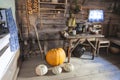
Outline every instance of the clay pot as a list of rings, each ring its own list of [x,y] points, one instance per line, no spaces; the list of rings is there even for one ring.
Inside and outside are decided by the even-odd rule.
[[[116,53],[120,53],[120,49],[115,47],[110,47],[110,48],[111,53],[118,54]]]

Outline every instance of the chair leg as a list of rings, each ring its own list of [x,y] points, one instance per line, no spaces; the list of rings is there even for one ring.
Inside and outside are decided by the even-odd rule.
[[[109,53],[109,47],[107,47],[107,56]]]
[[[107,50],[107,54],[109,54],[109,53],[110,41],[108,44]]]
[[[93,51],[92,47],[90,47],[90,52],[92,57],[91,60],[94,60],[94,55],[95,57],[94,53],[94,49]]]
[[[94,51],[91,51],[92,56],[91,60],[94,60]]]
[[[97,52],[97,56],[99,56],[99,51],[100,47],[98,47]]]
[[[97,52],[97,56],[99,56],[100,48],[100,43],[98,43]]]

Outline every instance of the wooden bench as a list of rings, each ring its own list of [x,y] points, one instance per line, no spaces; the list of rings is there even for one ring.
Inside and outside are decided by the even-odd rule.
[[[120,46],[120,39],[118,38],[107,38],[111,41],[110,42],[115,44],[119,46]]]
[[[99,38],[98,41],[97,54],[98,56],[99,54],[100,48],[108,48],[106,49],[107,51],[107,55],[109,50],[110,45],[110,41],[108,39],[104,38]]]

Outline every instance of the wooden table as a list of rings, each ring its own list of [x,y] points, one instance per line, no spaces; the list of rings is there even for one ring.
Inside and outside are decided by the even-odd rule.
[[[96,54],[97,47],[98,39],[98,38],[103,37],[105,37],[103,35],[99,34],[81,34],[77,35],[73,36],[74,35],[68,36],[66,37],[66,41],[67,39],[69,43],[68,46],[68,53],[67,51],[68,55],[68,62],[70,62],[71,54],[71,53],[80,42],[82,43],[82,41],[80,40],[85,39],[87,41],[94,50],[93,54],[92,55],[92,59],[94,59],[94,57]],[[73,48],[72,47],[72,40],[73,40],[76,39],[76,42]],[[91,41],[92,38],[92,42],[94,39],[95,43],[94,45]]]

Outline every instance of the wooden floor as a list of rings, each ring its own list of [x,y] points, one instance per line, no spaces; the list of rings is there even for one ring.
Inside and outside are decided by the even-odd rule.
[[[39,56],[29,58],[24,61],[22,67],[18,76],[17,80],[120,80],[120,55],[113,54],[107,55],[103,53],[100,53],[102,54],[98,57],[94,57],[96,58],[93,60],[88,60],[92,57],[90,55],[84,54],[81,58],[77,58],[73,57],[71,59],[71,63],[74,65],[75,69],[73,72],[67,72],[63,71],[61,74],[57,75],[52,74],[51,70],[49,70],[47,74],[43,76],[36,76],[35,71],[35,67],[40,64],[44,64],[48,65],[47,64],[46,62],[41,60]],[[48,64],[49,69],[51,68]]]

